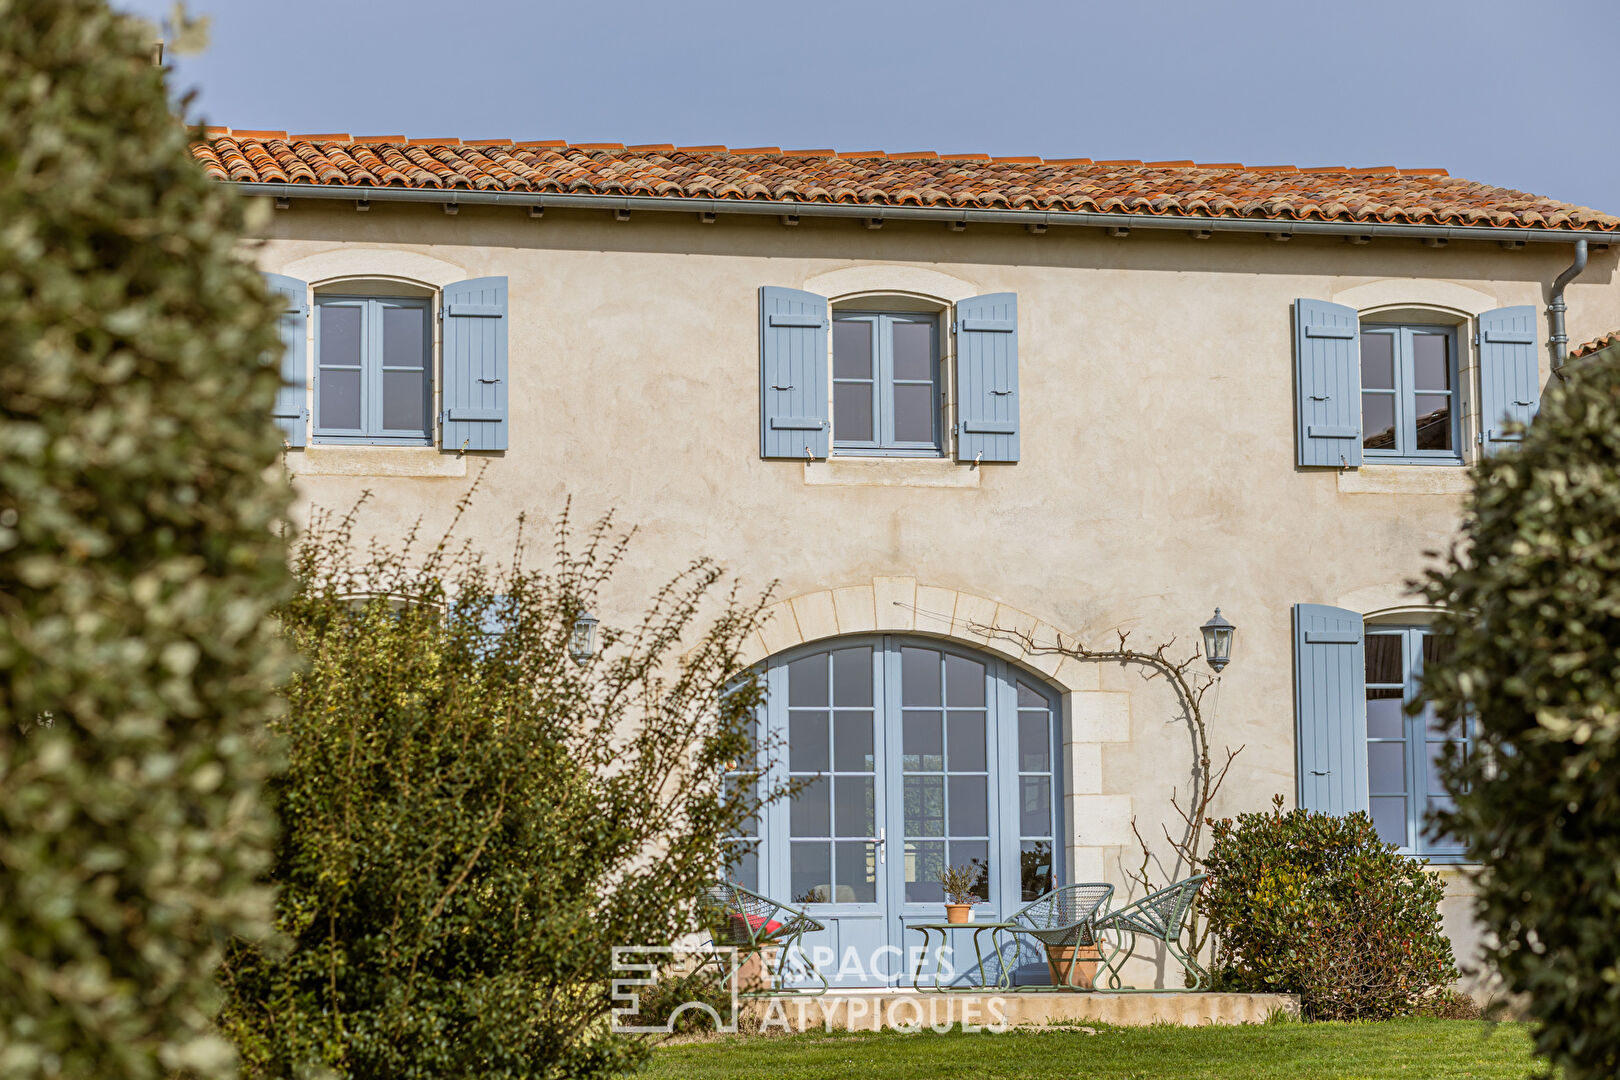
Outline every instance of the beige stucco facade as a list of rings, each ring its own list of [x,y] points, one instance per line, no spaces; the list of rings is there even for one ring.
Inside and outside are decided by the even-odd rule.
[[[1216,808],[1221,815],[1265,807],[1274,792],[1296,799],[1290,607],[1299,602],[1332,604],[1375,616],[1415,605],[1406,585],[1452,537],[1468,475],[1460,467],[1373,465],[1350,471],[1296,468],[1291,309],[1296,296],[1330,300],[1369,314],[1461,323],[1465,389],[1473,368],[1469,318],[1516,303],[1545,308],[1549,283],[1570,262],[1568,245],[1457,243],[1436,250],[1411,240],[1270,239],[1136,230],[1128,239],[1076,227],[1033,236],[1021,228],[890,222],[877,231],[846,221],[734,218],[701,225],[694,215],[549,212],[537,221],[517,209],[465,206],[453,217],[429,206],[298,201],[273,216],[253,256],[261,268],[322,285],[376,277],[432,289],[467,278],[504,274],[510,281],[510,443],[505,453],[461,455],[423,448],[319,447],[287,452],[303,503],[342,509],[370,490],[361,531],[399,536],[417,519],[440,526],[477,472],[485,479],[463,529],[496,556],[511,550],[518,512],[549,520],[571,496],[576,517],[612,511],[641,530],[605,621],[635,617],[647,592],[699,554],[717,557],[752,590],[774,585],[777,602],[753,649],[759,658],[804,642],[881,629],[950,637],[1025,663],[1064,695],[1063,786],[1069,876],[1118,882],[1136,850],[1130,823],[1158,837],[1172,788],[1185,793],[1194,761],[1168,689],[1127,670],[1022,654],[995,629],[1107,642],[1117,627],[1152,645],[1173,636],[1189,649],[1215,605],[1239,627],[1233,660],[1210,707],[1213,745],[1242,748]],[[887,293],[944,305],[981,293],[1016,292],[1019,302],[1022,456],[1016,464],[978,466],[939,460],[762,460],[759,451],[759,287],[797,287],[845,301]],[[1600,249],[1568,294],[1573,342],[1620,326],[1615,249]],[[1460,942],[1471,943],[1463,898],[1447,905]],[[1467,453],[1474,454],[1473,394],[1464,389]]]

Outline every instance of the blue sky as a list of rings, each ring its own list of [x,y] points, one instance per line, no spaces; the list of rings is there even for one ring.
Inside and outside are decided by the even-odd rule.
[[[176,61],[178,84],[200,88],[197,111],[212,124],[306,132],[811,148],[907,150],[1264,164],[1443,167],[1457,175],[1620,213],[1620,130],[1612,61],[1602,58],[1620,29],[1618,0],[1354,0],[1333,4],[1277,0],[1070,0],[877,0],[560,3],[544,0],[190,0],[189,10],[213,18],[208,50]],[[114,0],[117,6],[160,19],[172,0]]]

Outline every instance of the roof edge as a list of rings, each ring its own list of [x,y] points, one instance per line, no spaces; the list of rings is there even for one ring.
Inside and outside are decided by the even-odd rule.
[[[845,218],[849,219],[914,220],[970,223],[1254,233],[1283,236],[1317,235],[1509,242],[1573,243],[1582,240],[1601,245],[1620,244],[1620,230],[1428,225],[1070,211],[1006,210],[837,203],[785,200],[599,195],[389,187],[251,182],[218,180],[249,197],[294,198],[462,205],[500,205],[541,208]]]

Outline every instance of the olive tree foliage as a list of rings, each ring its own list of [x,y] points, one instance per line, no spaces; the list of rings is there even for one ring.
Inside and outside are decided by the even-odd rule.
[[[276,309],[256,272],[233,254],[244,229],[239,204],[195,165],[152,58],[151,37],[95,0],[0,0],[0,933],[0,1074],[10,1079],[229,1075],[233,1053],[209,1024],[220,1000],[213,978],[224,938],[268,929],[270,897],[258,880],[268,862],[272,820],[259,795],[269,758],[254,741],[273,711],[288,661],[267,616],[290,592],[283,543],[276,530],[290,493],[274,476],[280,440],[268,417],[279,377],[263,358],[277,346]]]
[[[357,542],[356,512],[315,518],[293,557],[301,589],[281,613],[287,633],[309,664],[290,684],[288,713],[273,723],[290,763],[272,791],[283,827],[274,865],[280,947],[240,943],[223,967],[229,1002],[222,1019],[255,1075],[390,1078],[603,1077],[635,1066],[646,1048],[607,1032],[613,946],[663,945],[699,928],[694,903],[725,862],[725,843],[756,810],[751,735],[762,687],[741,671],[743,642],[757,629],[763,601],[742,603],[710,561],[696,560],[646,600],[645,616],[617,628],[604,618],[597,655],[578,664],[568,648],[576,618],[603,609],[629,540],[604,519],[578,537],[561,516],[547,567],[529,569],[522,543],[507,565],[492,564],[455,539],[456,525],[440,541]],[[742,783],[721,785],[728,770]]]
[[[1469,760],[1450,760],[1444,776],[1456,806],[1440,823],[1466,842],[1470,860],[1480,864],[1478,911],[1492,936],[1488,956],[1510,990],[1526,995],[1536,1026],[1536,1049],[1572,1080],[1620,1075],[1620,716],[1620,366],[1612,355],[1572,368],[1572,378],[1551,387],[1521,447],[1480,463],[1460,544],[1427,579],[1426,596],[1447,611],[1437,627],[1456,644],[1449,657],[1426,666],[1422,693],[1443,715],[1471,717],[1476,742]]]

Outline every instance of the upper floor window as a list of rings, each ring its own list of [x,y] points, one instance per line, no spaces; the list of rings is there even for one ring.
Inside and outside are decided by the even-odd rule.
[[[941,387],[938,347],[939,325],[937,316],[924,313],[838,312],[833,315],[833,392],[832,415],[833,451],[890,455],[938,456],[942,450]]]
[[[427,298],[343,296],[319,295],[316,302],[315,349],[315,436],[319,441],[416,444],[431,445],[432,339]]]
[[[1363,323],[1360,329],[1362,444],[1368,457],[1420,460],[1428,459],[1453,461],[1460,460],[1460,413],[1456,393],[1458,367],[1455,328],[1443,326]]]
[[[1455,838],[1436,835],[1428,822],[1431,812],[1450,809],[1452,802],[1441,782],[1438,766],[1448,753],[1469,751],[1469,732],[1458,733],[1437,722],[1432,707],[1425,707],[1418,715],[1408,715],[1407,708],[1414,699],[1422,667],[1443,655],[1449,643],[1425,627],[1368,627],[1365,638],[1366,744],[1369,811],[1382,840],[1419,854],[1455,854],[1462,847]]]

